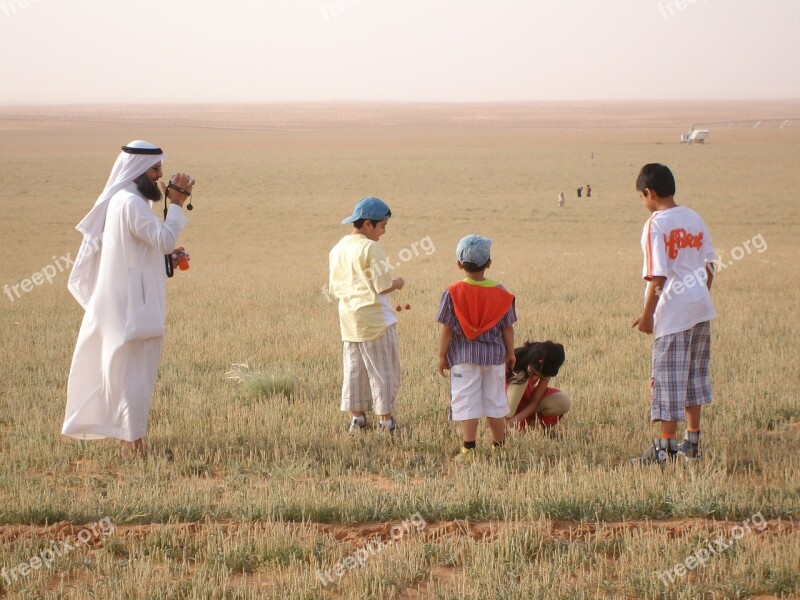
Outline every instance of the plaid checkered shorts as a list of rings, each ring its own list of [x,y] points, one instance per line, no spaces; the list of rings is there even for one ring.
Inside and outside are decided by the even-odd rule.
[[[654,341],[652,363],[651,393],[652,397],[651,414],[651,421],[685,421],[685,407],[711,403],[712,397],[709,374],[710,356],[710,321],[698,323],[691,329],[660,337]]]

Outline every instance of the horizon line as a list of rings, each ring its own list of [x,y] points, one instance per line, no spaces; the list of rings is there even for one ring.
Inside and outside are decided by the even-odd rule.
[[[139,106],[143,107],[158,106],[206,106],[210,105],[249,106],[300,105],[402,105],[406,106],[425,105],[440,105],[444,106],[457,105],[525,105],[562,103],[579,104],[619,104],[678,103],[697,104],[717,102],[731,103],[778,102],[800,102],[800,97],[785,98],[709,98],[705,99],[667,98],[632,99],[628,98],[582,99],[518,100],[370,100],[348,99],[313,100],[282,100],[236,101],[232,100],[208,101],[161,101],[157,102],[143,101],[126,102],[122,101],[75,101],[53,102],[10,102],[0,101],[0,108],[27,107],[69,107],[92,106]]]

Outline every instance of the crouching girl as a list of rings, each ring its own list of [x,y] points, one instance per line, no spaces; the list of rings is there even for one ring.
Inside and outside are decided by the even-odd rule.
[[[565,359],[565,353],[562,345],[551,341],[544,342],[526,342],[524,346],[515,349],[516,364],[513,371],[508,371],[506,388],[509,408],[507,424],[509,428],[523,428],[539,426],[545,429],[552,429],[571,408],[571,399],[560,390],[549,386],[550,380],[556,376]]]

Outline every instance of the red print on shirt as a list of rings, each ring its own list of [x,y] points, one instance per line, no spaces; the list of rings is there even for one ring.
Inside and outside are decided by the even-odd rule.
[[[680,250],[688,247],[697,249],[698,251],[702,248],[703,242],[703,232],[696,234],[687,233],[685,229],[681,228],[677,228],[670,231],[669,237],[664,235],[665,244],[668,251],[668,255],[671,260],[677,257]]]

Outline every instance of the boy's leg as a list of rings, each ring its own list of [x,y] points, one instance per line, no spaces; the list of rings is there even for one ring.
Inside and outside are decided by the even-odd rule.
[[[481,381],[482,411],[486,416],[495,446],[502,445],[505,438],[506,425],[505,418],[508,411],[507,394],[505,388],[505,365],[488,365],[480,367]]]
[[[463,440],[461,452],[456,460],[468,463],[473,461],[476,444],[477,432],[479,419],[483,415],[481,403],[481,380],[480,367],[467,363],[452,365],[450,370],[451,392],[451,419],[460,422]],[[507,408],[504,401],[504,415]]]
[[[639,464],[662,464],[668,459],[676,459],[678,448],[676,437],[677,422],[684,417],[689,368],[689,355],[690,331],[684,331],[660,337],[654,341],[652,355],[651,400],[651,422],[659,422],[660,434],[659,439],[646,449],[643,455],[630,461]]]
[[[462,463],[471,463],[474,461],[475,453],[477,432],[479,419],[474,419],[461,420],[461,425],[463,441],[461,451],[456,457],[456,461]]]
[[[685,412],[687,428],[685,436],[680,448],[682,455],[688,460],[698,460],[701,455],[699,447],[700,437],[700,426],[702,405],[712,402],[712,396],[710,382],[710,322],[704,322],[696,325],[691,329],[690,358],[687,397]]]
[[[469,419],[461,421],[462,436],[464,443],[464,447],[468,447],[467,444],[471,443],[473,448],[475,448],[479,419],[475,418],[476,419]]]
[[[498,418],[494,417],[487,417],[487,422],[491,432],[493,441],[495,445],[502,445],[505,438],[506,424],[505,417]]]
[[[400,368],[397,329],[396,325],[390,325],[381,337],[368,342],[363,342],[360,349],[363,361],[366,367],[375,412],[379,417],[379,427],[390,431],[394,429],[393,413],[400,382]]]
[[[666,451],[668,458],[674,458],[678,452],[677,433],[677,421],[660,421],[660,437],[656,444],[659,450]]]
[[[701,413],[702,405],[696,405],[694,406],[687,406],[685,410],[687,430],[692,431],[690,430],[699,431],[700,427]]]
[[[343,346],[343,378],[341,407],[342,411],[350,412],[352,416],[349,432],[354,433],[364,429],[366,425],[365,412],[372,408],[372,401],[367,371],[361,357],[360,347],[361,343],[344,341]]]
[[[679,454],[683,456],[687,461],[693,461],[697,460],[702,456],[699,447],[701,433],[700,428],[701,409],[702,405],[686,406],[686,429],[683,441],[679,445]]]

